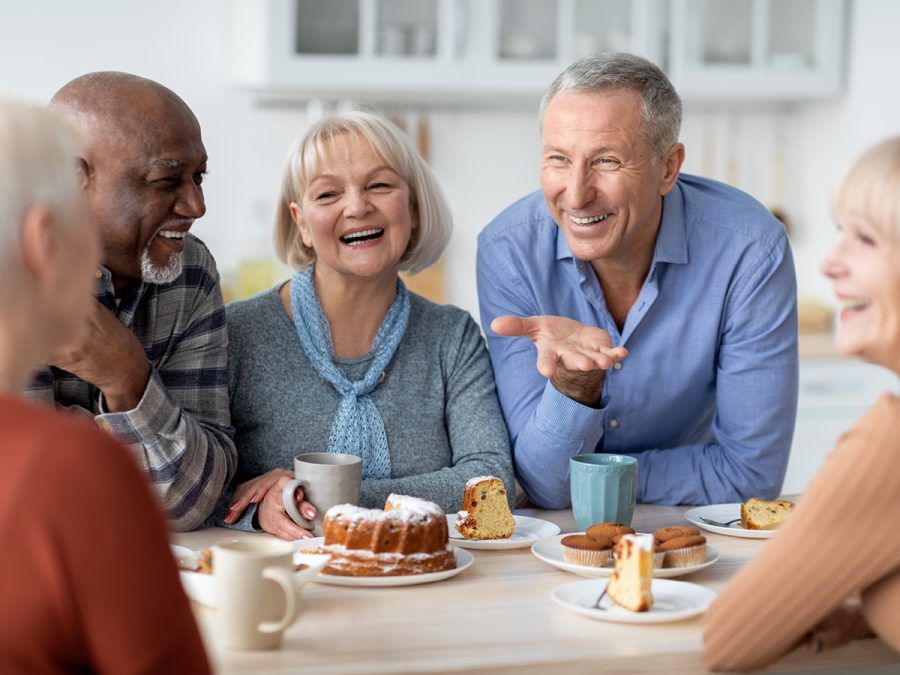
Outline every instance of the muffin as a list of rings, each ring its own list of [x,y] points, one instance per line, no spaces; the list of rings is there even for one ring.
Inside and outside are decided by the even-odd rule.
[[[604,566],[608,560],[613,546],[611,539],[603,537],[590,537],[579,534],[572,534],[562,538],[561,542],[563,558],[566,562],[587,566],[600,567]]]
[[[700,535],[700,531],[695,528],[690,526],[672,526],[659,529],[652,534],[661,542],[664,542],[677,537],[694,536]]]
[[[656,550],[665,553],[664,567],[684,567],[699,564],[706,560],[707,546],[705,537],[698,534],[672,537],[660,543]]]
[[[618,537],[624,534],[636,534],[633,529],[620,523],[604,522],[591,525],[586,530],[585,535],[594,538],[601,537],[611,539]]]

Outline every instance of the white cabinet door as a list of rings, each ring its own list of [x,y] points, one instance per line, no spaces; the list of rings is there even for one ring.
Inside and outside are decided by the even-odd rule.
[[[844,0],[672,0],[670,75],[677,89],[684,98],[747,99],[798,99],[833,96],[840,92],[844,36]]]

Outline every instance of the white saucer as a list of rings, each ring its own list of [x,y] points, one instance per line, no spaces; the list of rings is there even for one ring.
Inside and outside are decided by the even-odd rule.
[[[593,580],[582,580],[561,585],[551,590],[551,597],[560,606],[593,619],[622,623],[660,623],[678,621],[693,617],[705,612],[717,594],[702,586],[687,582],[653,578],[651,588],[654,601],[649,611],[643,612],[633,612],[618,606],[606,595],[601,602],[601,609],[595,608],[595,604],[605,587],[605,582]]]
[[[474,556],[466,550],[453,547],[454,554],[456,558],[456,567],[452,569],[438,572],[407,575],[370,577],[360,576],[355,577],[331,575],[320,573],[312,578],[313,582],[341,586],[364,587],[388,587],[424,584],[443,580],[458,575],[474,563]],[[324,537],[319,537],[296,541],[299,550],[319,548],[324,542]]]
[[[569,535],[563,534],[537,541],[532,547],[532,553],[541,560],[560,569],[577,574],[581,576],[594,578],[601,577],[608,577],[613,571],[612,561],[606,566],[598,567],[567,562],[563,557],[561,542],[562,538]],[[654,578],[668,578],[682,576],[696,572],[709,566],[718,560],[720,554],[712,547],[707,544],[707,556],[703,562],[695,565],[680,567],[654,568],[653,573]]]
[[[531,517],[517,515],[513,515],[516,525],[516,529],[513,535],[508,539],[485,540],[481,539],[466,539],[455,528],[456,514],[447,514],[447,519],[450,543],[456,546],[473,549],[502,549],[523,548],[540,539],[558,534],[560,530],[559,526],[549,521]]]

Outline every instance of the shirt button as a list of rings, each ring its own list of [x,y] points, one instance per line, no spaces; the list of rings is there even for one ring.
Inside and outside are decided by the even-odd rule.
[[[617,362],[613,365],[613,369],[617,371],[622,369],[622,364],[621,362]]]
[[[616,418],[612,418],[611,420],[610,418],[609,424],[610,428],[618,428],[619,424],[619,422]]]

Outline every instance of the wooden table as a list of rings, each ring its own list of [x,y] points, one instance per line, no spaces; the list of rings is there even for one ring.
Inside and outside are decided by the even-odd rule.
[[[526,549],[470,550],[476,558],[472,567],[453,578],[431,584],[386,588],[351,588],[312,583],[304,587],[304,609],[300,619],[286,632],[281,649],[268,652],[244,652],[225,649],[216,636],[215,610],[193,605],[213,664],[218,673],[272,672],[377,673],[472,671],[477,672],[645,672],[688,673],[705,672],[701,658],[702,618],[658,625],[631,625],[603,622],[583,617],[555,604],[549,594],[555,586],[583,578],[551,567]],[[847,672],[900,672],[899,657],[879,640],[864,640],[815,656],[800,648],[777,663],[772,670],[843,669]],[[704,533],[721,558],[714,565],[682,579],[718,590],[765,545],[765,541]],[[632,526],[646,533],[667,525],[684,524],[683,507],[638,505]],[[195,549],[235,535],[234,531],[216,528],[175,535],[175,542]],[[565,533],[575,530],[571,511],[517,510],[519,514],[555,521]],[[605,581],[597,579],[598,592]]]

